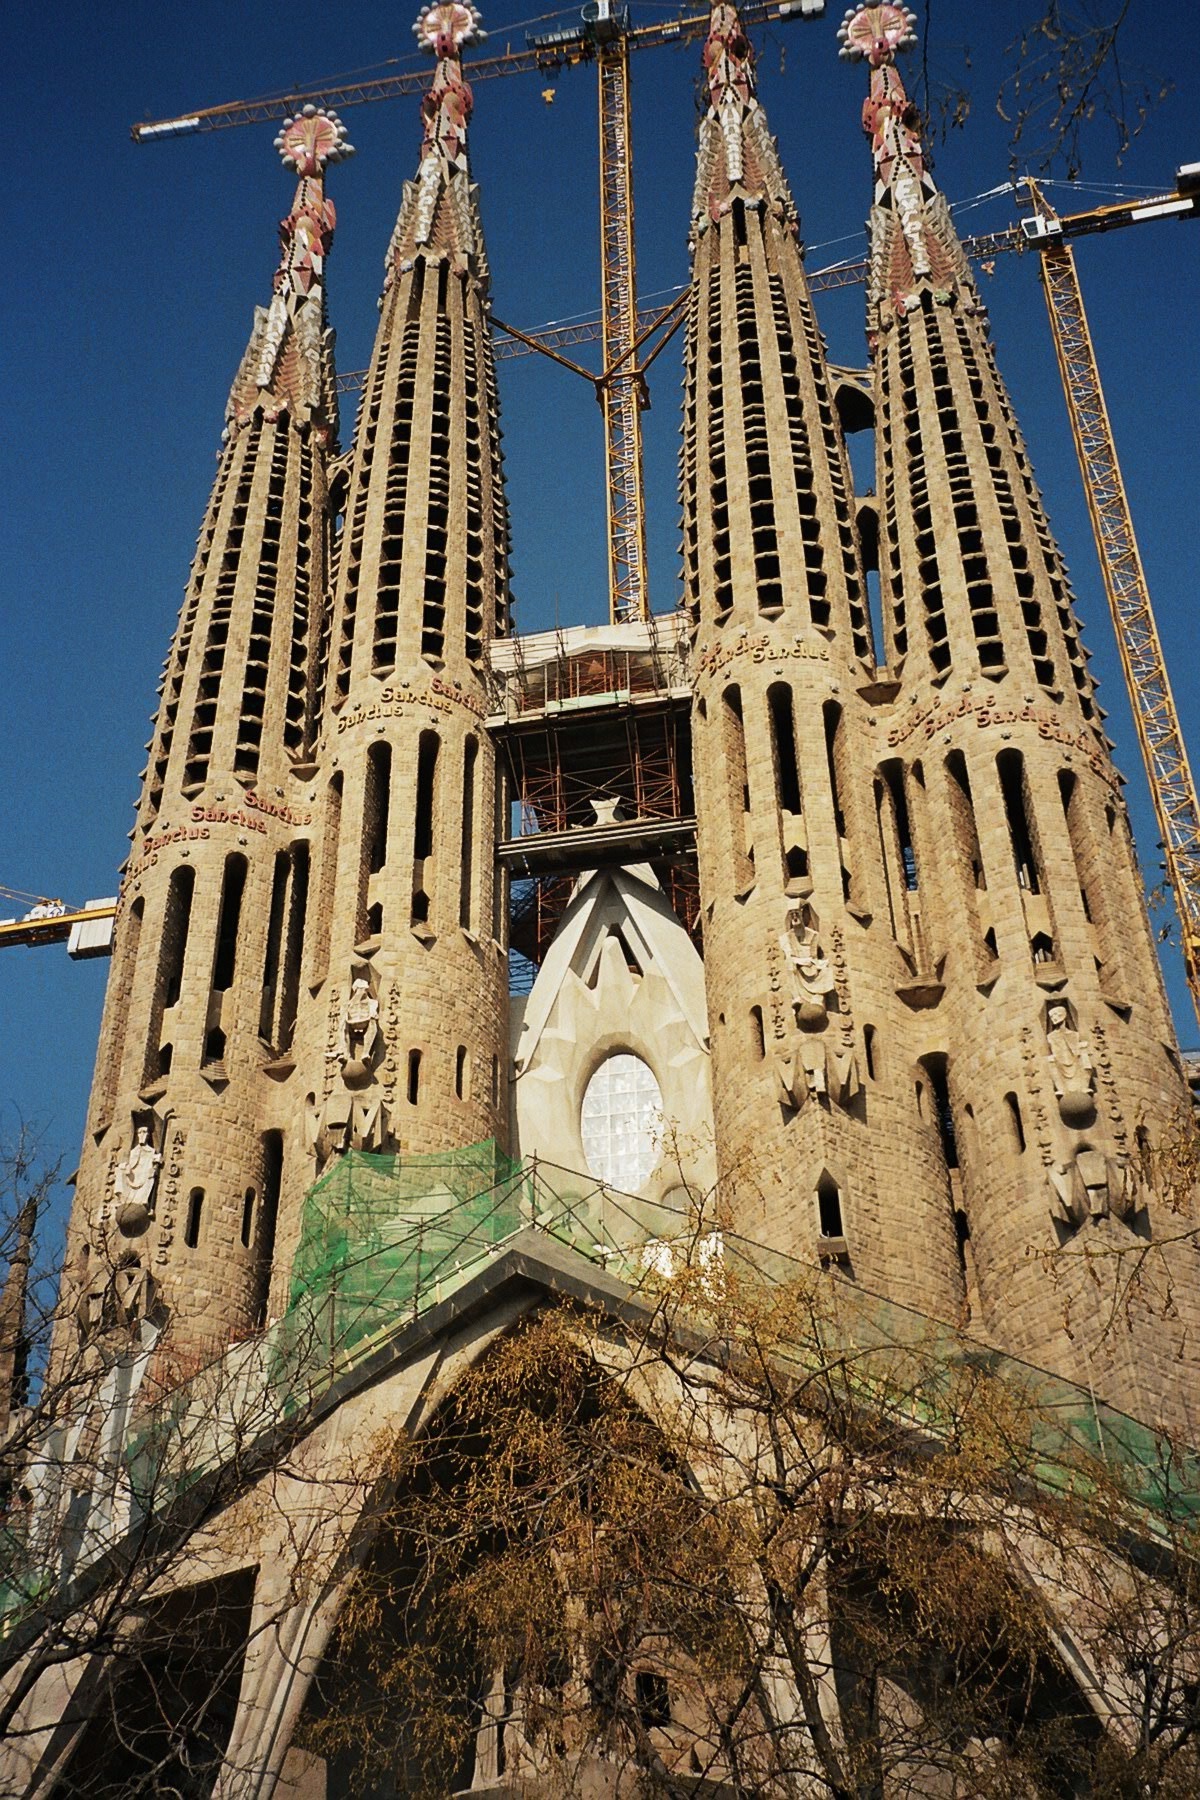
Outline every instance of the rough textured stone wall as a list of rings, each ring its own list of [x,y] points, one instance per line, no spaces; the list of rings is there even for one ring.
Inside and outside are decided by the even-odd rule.
[[[1199,1268],[1176,1209],[1191,1203],[1157,1175],[1152,1157],[1186,1113],[1186,1097],[1121,793],[1087,667],[1068,580],[993,353],[984,311],[942,198],[932,184],[888,44],[863,49],[874,70],[865,120],[877,163],[867,324],[876,380],[880,569],[887,657],[897,683],[876,727],[893,761],[892,789],[907,796],[921,909],[935,969],[922,1057],[948,1130],[957,1218],[975,1330],[1143,1415],[1192,1429],[1178,1365],[1193,1365]]]

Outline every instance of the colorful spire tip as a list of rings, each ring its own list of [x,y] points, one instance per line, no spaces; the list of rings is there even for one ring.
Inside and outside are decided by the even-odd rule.
[[[293,169],[302,178],[314,178],[328,165],[342,161],[355,154],[355,147],[347,141],[346,130],[340,118],[335,114],[308,103],[299,114],[286,120],[274,142],[286,167]]]
[[[839,54],[843,59],[854,61],[865,59],[873,69],[893,62],[896,54],[916,44],[916,15],[904,6],[890,3],[883,4],[864,6],[847,10],[837,33],[841,47]]]
[[[471,0],[440,0],[440,3],[423,9],[413,27],[419,46],[439,59],[458,56],[464,47],[485,42],[487,34],[483,31],[481,13]]]

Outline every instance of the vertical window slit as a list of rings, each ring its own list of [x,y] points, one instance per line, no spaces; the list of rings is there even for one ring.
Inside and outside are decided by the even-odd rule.
[[[430,916],[432,901],[432,881],[435,834],[435,801],[437,768],[440,740],[435,732],[424,731],[419,739],[414,826],[411,922],[415,924],[427,922]]]
[[[753,846],[750,841],[750,794],[741,693],[739,687],[731,686],[725,690],[723,697],[724,743],[733,851],[735,891],[742,891],[752,886],[755,878]]]
[[[279,1198],[281,1187],[283,1159],[283,1135],[279,1130],[263,1133],[261,1192],[255,1236],[254,1281],[251,1299],[251,1327],[260,1330],[267,1322],[267,1309],[273,1266]]]
[[[471,930],[474,914],[473,895],[474,873],[474,836],[476,767],[478,756],[478,741],[473,737],[468,737],[464,748],[460,874],[460,897],[459,920],[462,929]]]
[[[1027,803],[1023,757],[1019,751],[1005,750],[996,757],[1018,884],[1033,895],[1040,894],[1042,885]]]

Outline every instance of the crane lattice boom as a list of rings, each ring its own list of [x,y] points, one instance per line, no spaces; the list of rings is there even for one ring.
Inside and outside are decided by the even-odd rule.
[[[1070,243],[1071,220],[1058,220],[1031,182],[1038,213],[1028,235],[1042,243],[1041,274],[1058,361],[1116,637],[1180,921],[1184,963],[1193,1002],[1200,1017],[1200,807],[1151,604]],[[1168,206],[1177,214],[1196,210],[1194,194],[1179,201],[1143,202],[1103,211],[1120,215],[1112,223],[1138,222],[1138,216],[1161,217]]]

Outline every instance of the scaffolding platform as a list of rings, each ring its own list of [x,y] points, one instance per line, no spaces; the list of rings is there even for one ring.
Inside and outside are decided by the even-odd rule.
[[[680,613],[638,622],[552,631],[493,642],[490,653],[488,729],[497,745],[508,784],[510,835],[499,843],[500,861],[514,879],[512,943],[536,970],[570,896],[575,875],[599,867],[648,862],[690,932],[698,931],[698,914],[690,730],[692,692],[688,622]]]

